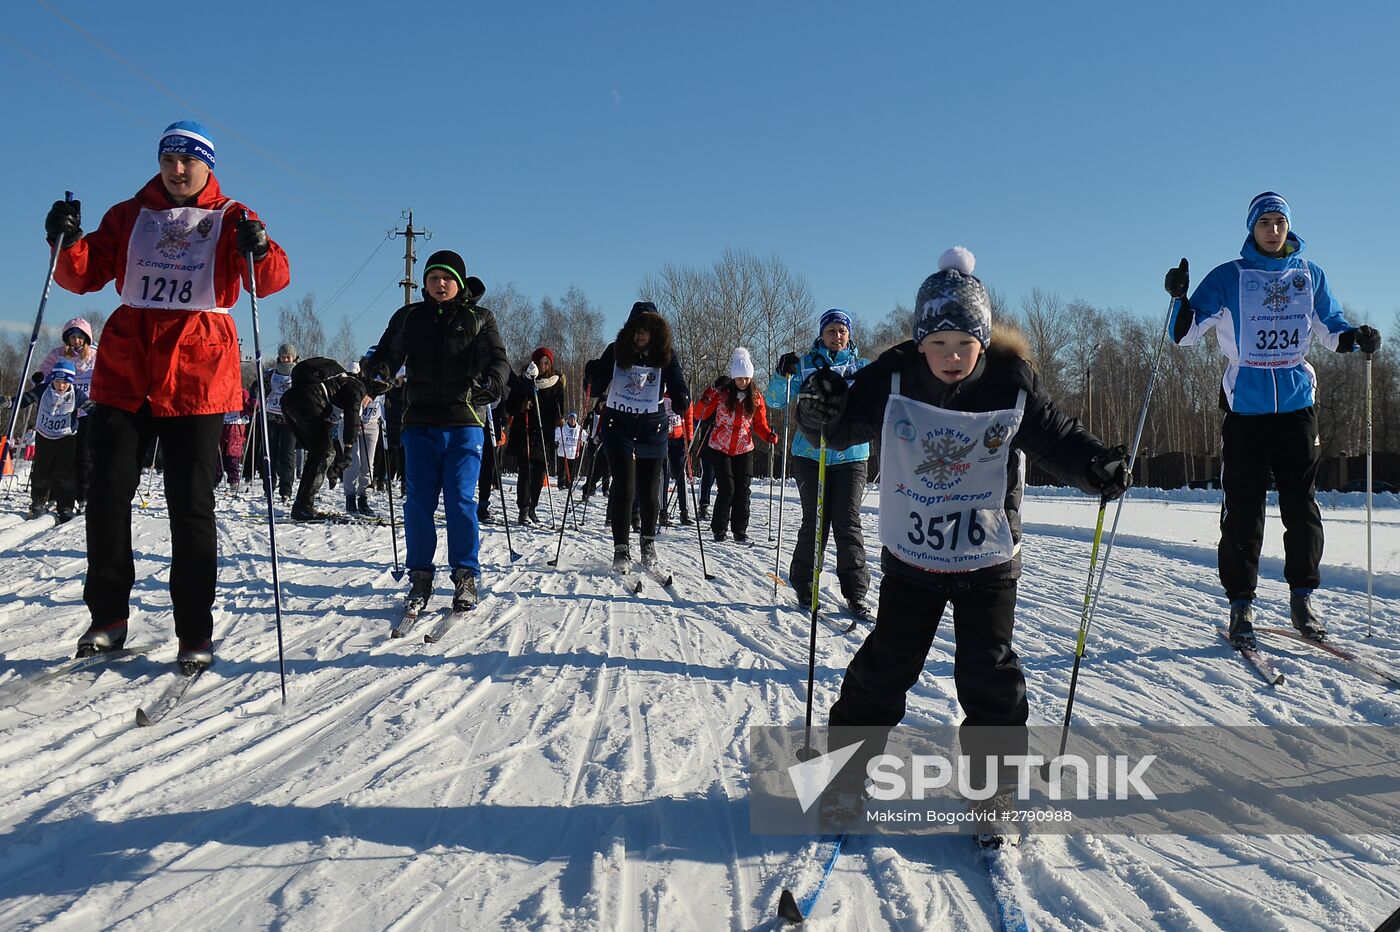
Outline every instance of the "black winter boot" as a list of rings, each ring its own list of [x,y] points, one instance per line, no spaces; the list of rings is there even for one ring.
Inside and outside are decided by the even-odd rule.
[[[455,588],[452,607],[454,612],[464,612],[472,610],[478,603],[478,596],[475,576],[469,568],[457,568],[452,571],[452,578]]]
[[[1230,610],[1229,639],[1232,645],[1237,649],[1243,650],[1247,649],[1252,650],[1257,647],[1257,643],[1253,625],[1253,609],[1251,600],[1241,599],[1231,603]]]
[[[1292,625],[1305,637],[1319,642],[1325,640],[1328,632],[1311,603],[1311,592],[1306,590],[1294,590],[1290,597],[1290,613]]]
[[[406,613],[416,613],[421,612],[431,598],[433,591],[433,572],[429,569],[416,569],[409,571],[411,586],[407,599],[405,609]]]

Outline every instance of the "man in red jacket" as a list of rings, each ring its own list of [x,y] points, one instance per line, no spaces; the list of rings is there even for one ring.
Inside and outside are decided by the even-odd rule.
[[[165,129],[158,146],[159,172],[133,198],[109,208],[95,232],[83,237],[78,201],[56,201],[45,222],[49,242],[61,246],[55,281],[74,294],[97,292],[114,280],[123,303],[110,317],[102,334],[104,351],[94,369],[90,395],[95,404],[91,428],[96,470],[90,490],[87,517],[88,572],[83,596],[91,614],[91,628],[79,639],[78,656],[119,649],[125,642],[134,574],[130,513],[144,453],[156,439],[164,454],[164,476],[171,534],[170,586],[182,669],[212,664],[212,613],[217,565],[213,485],[223,413],[241,407],[239,342],[231,315],[248,272],[246,254],[253,255],[258,295],[274,294],[289,283],[288,259],[251,210],[223,195],[214,174],[214,145],[208,131],[198,123],[182,120]]]

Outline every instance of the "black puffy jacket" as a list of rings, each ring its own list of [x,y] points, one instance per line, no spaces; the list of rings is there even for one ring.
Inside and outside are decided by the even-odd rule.
[[[475,304],[477,296],[463,293],[443,305],[429,298],[403,307],[394,314],[364,368],[368,378],[388,384],[401,365],[406,366],[408,378],[404,390],[403,426],[486,426],[486,408],[473,405],[470,400],[477,380],[486,379],[495,398],[501,398],[509,371],[505,348],[490,310]]]
[[[1107,448],[1075,419],[1058,411],[1041,389],[1023,338],[1016,331],[1000,330],[970,376],[962,381],[948,386],[933,374],[912,340],[893,347],[856,374],[839,417],[824,426],[827,445],[837,449],[880,439],[893,373],[900,372],[902,396],[955,411],[982,412],[1014,408],[1020,389],[1028,392],[1023,421],[1012,442],[1012,449],[1021,451],[1062,481],[1090,494],[1099,491],[1089,477],[1089,461]],[[1020,576],[1020,552],[1009,562],[960,574],[931,574],[899,559],[886,548],[882,550],[882,568],[906,578],[945,588],[975,585],[996,578]],[[1015,541],[1020,542],[1023,484],[1019,457],[1011,456],[1008,466],[1008,483],[1004,507]],[[800,430],[815,445],[819,444],[823,425],[812,418],[800,398],[795,416]],[[897,482],[899,477],[881,477]]]

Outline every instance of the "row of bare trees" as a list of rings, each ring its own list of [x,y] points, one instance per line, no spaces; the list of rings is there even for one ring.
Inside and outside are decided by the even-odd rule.
[[[733,347],[749,347],[762,386],[782,352],[805,349],[814,338],[818,313],[808,282],[776,256],[761,257],[747,250],[727,249],[709,266],[668,264],[639,283],[638,299],[652,301],[669,321],[684,370],[696,393],[728,370]],[[1146,315],[1099,307],[1034,287],[1014,305],[992,289],[993,323],[1013,321],[1029,342],[1043,387],[1061,409],[1080,418],[1093,432],[1111,442],[1132,440],[1152,365],[1162,335],[1166,305]],[[565,379],[569,407],[585,408],[582,368],[614,338],[601,311],[578,286],[560,296],[531,299],[512,283],[488,295],[514,369],[521,372],[536,346],[549,346]],[[1208,457],[1218,454],[1220,377],[1225,363],[1212,338],[1193,348],[1179,348],[1167,341],[1143,436],[1142,455],[1172,452]],[[1358,455],[1364,446],[1366,416],[1364,366],[1359,354],[1336,354],[1315,346],[1308,357],[1319,378],[1318,406],[1323,457]],[[313,293],[278,308],[279,341],[294,343],[302,357],[328,355],[348,365],[367,349],[355,343],[350,321],[343,319],[329,343]],[[1374,360],[1372,377],[1374,449],[1400,454],[1400,358],[1393,341],[1400,335],[1399,312],[1387,334],[1391,341]],[[910,336],[912,310],[899,304],[878,322],[856,312],[854,340],[871,359]],[[0,345],[0,391],[12,394],[27,344],[18,334]],[[59,341],[55,326],[44,331],[36,357]],[[100,333],[105,314],[86,314]],[[1347,308],[1348,319],[1360,323],[1367,315]]]

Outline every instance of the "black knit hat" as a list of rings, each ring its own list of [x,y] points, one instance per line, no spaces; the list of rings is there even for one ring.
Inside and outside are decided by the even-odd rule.
[[[460,255],[450,250],[439,250],[430,256],[424,270],[424,283],[429,272],[435,269],[442,269],[451,273],[458,283],[459,287],[462,291],[467,291],[466,280],[466,264]]]
[[[643,313],[659,314],[659,313],[654,303],[647,301],[639,301],[634,303],[628,318],[629,323]]]

